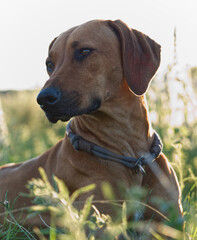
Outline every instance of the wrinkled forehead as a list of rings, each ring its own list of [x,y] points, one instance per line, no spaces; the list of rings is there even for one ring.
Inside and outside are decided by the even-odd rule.
[[[61,48],[66,45],[68,46],[75,47],[93,47],[96,43],[97,45],[101,44],[101,46],[104,42],[106,44],[110,44],[113,42],[117,40],[117,38],[115,34],[112,29],[108,26],[107,21],[98,20],[94,20],[70,29],[68,31],[64,32],[58,36],[58,37],[55,41],[51,49],[53,51],[57,49],[57,48]]]

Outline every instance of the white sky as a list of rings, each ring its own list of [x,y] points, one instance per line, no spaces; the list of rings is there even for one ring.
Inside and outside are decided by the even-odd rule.
[[[64,31],[71,27],[93,19],[121,19],[131,27],[141,31],[148,35],[162,45],[162,60],[161,69],[173,60],[173,35],[175,25],[177,29],[177,48],[178,62],[183,65],[188,64],[197,66],[197,0],[115,0],[32,0],[0,0],[0,90],[11,89],[28,89],[37,87],[41,87],[48,78],[45,69],[45,59],[47,55],[48,46],[52,39]]]

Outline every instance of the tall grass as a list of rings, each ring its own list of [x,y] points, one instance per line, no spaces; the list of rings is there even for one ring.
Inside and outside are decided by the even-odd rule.
[[[31,193],[37,196],[37,200],[36,205],[31,210],[37,214],[41,214],[47,208],[51,213],[51,224],[45,230],[39,229],[34,229],[34,232],[23,228],[13,216],[8,206],[5,205],[5,209],[10,218],[5,218],[5,223],[0,226],[0,239],[45,239],[44,233],[48,232],[49,239],[96,239],[97,234],[99,239],[114,239],[118,235],[122,235],[126,239],[137,237],[132,235],[135,231],[141,231],[145,229],[151,233],[157,239],[162,239],[155,230],[155,226],[144,223],[128,222],[126,216],[127,212],[132,210],[131,206],[137,207],[134,202],[115,203],[118,207],[120,217],[115,221],[108,216],[101,215],[94,206],[92,198],[87,199],[84,209],[80,211],[72,205],[73,200],[76,196],[70,196],[66,187],[62,184],[61,180],[55,178],[56,188],[48,184],[46,178],[41,169],[43,179],[31,182]],[[154,127],[160,135],[164,145],[164,152],[172,164],[178,176],[181,187],[183,208],[184,208],[186,239],[197,239],[197,131],[197,119],[191,120],[191,105],[196,112],[195,100],[197,91],[193,91],[193,99],[189,96],[184,79],[175,79],[182,87],[182,92],[178,94],[178,101],[183,103],[183,122],[177,126],[170,123],[176,109],[171,107],[171,95],[169,83],[169,76],[170,70],[159,79],[155,78],[147,94],[148,103]],[[24,161],[40,154],[63,138],[65,131],[65,123],[50,124],[37,104],[36,99],[37,91],[25,91],[21,92],[1,92],[0,97],[4,114],[1,123],[0,139],[5,139],[0,141],[0,164]],[[162,225],[162,229],[167,229],[166,231],[171,232],[173,239],[181,239],[180,234],[166,225]],[[41,204],[43,198],[54,199],[49,206]],[[43,195],[41,189],[45,189],[47,194]],[[81,190],[82,191],[88,191],[91,186]],[[145,233],[140,239],[146,239]],[[101,230],[104,225],[105,231]],[[80,190],[75,195],[80,194]],[[130,233],[128,229],[133,229]],[[135,199],[137,203],[139,199]]]

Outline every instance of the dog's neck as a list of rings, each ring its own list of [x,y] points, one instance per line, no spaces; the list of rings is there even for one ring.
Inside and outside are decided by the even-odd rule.
[[[131,90],[126,91],[123,89],[124,93],[117,94],[115,98],[105,102],[97,112],[93,114],[87,115],[78,116],[74,118],[71,124],[72,129],[74,133],[79,135],[85,139],[116,153],[128,156],[137,157],[141,156],[148,153],[153,140],[153,133],[150,122],[148,116],[148,110],[146,102],[145,96],[138,97],[129,91]]]

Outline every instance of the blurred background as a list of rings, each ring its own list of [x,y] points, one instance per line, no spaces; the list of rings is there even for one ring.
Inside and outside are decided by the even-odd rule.
[[[181,185],[185,214],[186,218],[197,209],[197,193],[196,189],[197,181],[197,62],[197,4],[196,0],[123,0],[119,1],[105,0],[87,0],[81,1],[53,0],[3,0],[0,4],[0,27],[1,31],[0,48],[0,164],[25,161],[42,153],[61,139],[65,132],[65,123],[50,124],[45,117],[36,102],[36,95],[48,77],[45,70],[45,60],[47,56],[48,46],[53,38],[69,28],[80,24],[92,19],[121,19],[131,27],[137,29],[149,36],[162,45],[162,60],[160,68],[157,74],[154,78],[147,94],[148,104],[153,125],[160,135],[164,144],[164,152],[170,160],[176,171]],[[193,221],[192,226],[196,226],[197,220]],[[190,215],[188,221],[192,220]]]

